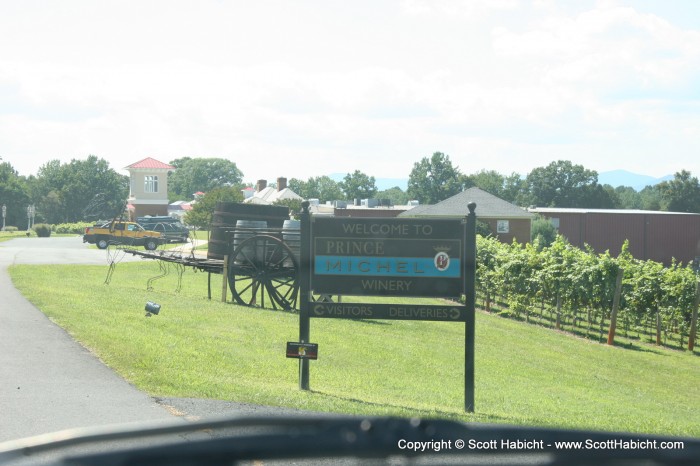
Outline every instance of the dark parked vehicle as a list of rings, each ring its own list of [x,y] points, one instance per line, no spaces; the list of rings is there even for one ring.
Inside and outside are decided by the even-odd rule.
[[[187,242],[189,238],[189,231],[178,219],[168,216],[146,216],[144,217],[138,217],[137,221],[144,229],[159,232],[166,242],[176,243],[183,242]]]

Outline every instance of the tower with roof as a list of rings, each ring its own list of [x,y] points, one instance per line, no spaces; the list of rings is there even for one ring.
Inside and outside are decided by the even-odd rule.
[[[130,172],[130,195],[128,201],[129,212],[132,218],[149,215],[154,216],[163,216],[168,215],[168,173],[175,170],[173,166],[149,157],[124,168]]]

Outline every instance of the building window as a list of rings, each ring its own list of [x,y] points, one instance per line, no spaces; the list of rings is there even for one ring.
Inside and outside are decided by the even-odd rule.
[[[497,223],[497,233],[509,233],[509,220],[498,220]]]
[[[157,193],[158,191],[158,176],[154,176],[150,175],[152,176],[145,176],[144,178],[145,182],[144,187],[144,192],[149,193]]]
[[[560,219],[558,218],[551,218],[551,224],[558,230],[560,227]]]

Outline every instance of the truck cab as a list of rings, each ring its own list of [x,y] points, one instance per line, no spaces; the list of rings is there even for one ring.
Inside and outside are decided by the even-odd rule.
[[[99,223],[92,227],[86,228],[83,237],[83,241],[92,244],[96,244],[99,249],[106,249],[110,244],[119,245],[144,246],[145,250],[155,250],[164,240],[160,232],[147,230],[137,223],[133,222],[117,221],[111,221],[104,223]]]

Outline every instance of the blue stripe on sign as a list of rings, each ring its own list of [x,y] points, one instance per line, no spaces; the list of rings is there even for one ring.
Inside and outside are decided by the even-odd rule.
[[[387,257],[342,256],[315,256],[315,275],[344,275],[367,276],[404,276],[438,278],[459,278],[461,274],[461,263],[459,259],[452,258],[447,269],[441,271],[435,266],[433,258]]]

